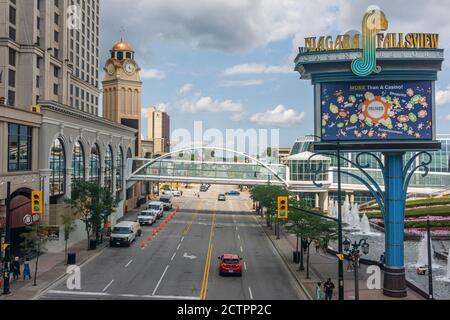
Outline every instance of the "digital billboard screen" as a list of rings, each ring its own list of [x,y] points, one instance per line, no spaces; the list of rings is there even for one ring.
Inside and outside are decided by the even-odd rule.
[[[433,81],[372,81],[370,82],[327,83],[321,84],[321,127],[322,141],[360,141],[383,140],[421,141],[433,139],[432,117],[433,103]]]

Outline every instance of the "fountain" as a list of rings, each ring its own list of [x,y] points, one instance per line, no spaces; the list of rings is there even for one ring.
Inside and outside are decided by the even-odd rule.
[[[360,228],[360,229],[363,234],[371,233],[370,232],[370,225],[369,220],[366,214],[365,213],[361,219]]]
[[[428,266],[428,236],[426,233],[419,244],[418,259],[416,265],[417,267],[424,266]],[[432,253],[431,258],[432,265],[436,264],[435,263],[433,253],[433,248],[431,248]]]
[[[446,277],[449,281],[450,279],[450,248],[447,256],[447,272]]]

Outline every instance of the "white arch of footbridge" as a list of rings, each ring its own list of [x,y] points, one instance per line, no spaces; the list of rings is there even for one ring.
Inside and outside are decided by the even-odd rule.
[[[253,157],[241,152],[227,148],[213,147],[188,147],[190,148],[179,149],[153,159],[141,158],[130,158],[128,165],[129,171],[127,177],[127,189],[138,181],[172,182],[193,183],[203,183],[233,185],[266,185],[268,184],[289,187],[286,177],[286,166],[278,164],[267,164]],[[246,159],[250,162],[202,161],[206,151],[222,152],[225,154],[232,154]],[[173,159],[172,156],[188,153],[194,154],[200,150],[202,151],[202,160],[184,160]]]

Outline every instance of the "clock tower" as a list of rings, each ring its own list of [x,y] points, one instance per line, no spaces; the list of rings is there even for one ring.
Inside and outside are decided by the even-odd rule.
[[[136,141],[136,148],[134,155],[141,158],[141,131],[142,83],[139,72],[141,70],[134,59],[135,52],[129,44],[121,40],[114,45],[110,52],[110,57],[107,61],[104,68],[105,74],[102,84],[103,88],[103,117],[110,120],[133,128],[138,130]]]

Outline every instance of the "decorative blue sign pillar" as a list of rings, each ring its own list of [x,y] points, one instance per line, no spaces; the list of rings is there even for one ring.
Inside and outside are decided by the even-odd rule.
[[[385,169],[385,211],[384,215],[385,227],[385,260],[386,258],[384,277],[384,294],[391,296],[406,296],[406,288],[404,259],[404,248],[403,243],[404,239],[404,217],[405,195],[403,187],[404,182],[403,163],[404,153],[384,153]]]
[[[428,173],[428,166],[431,162],[431,156],[427,151],[439,150],[442,145],[436,140],[435,83],[444,59],[444,51],[438,48],[438,34],[407,34],[381,33],[389,28],[386,16],[379,8],[371,6],[364,15],[361,34],[337,36],[334,42],[331,36],[305,38],[305,47],[300,47],[295,62],[295,70],[300,73],[301,79],[310,80],[314,87],[315,152],[338,158],[360,171],[341,170],[338,174],[345,174],[365,185],[375,198],[384,217],[385,233],[385,265],[383,293],[388,296],[402,297],[407,295],[404,260],[404,221],[406,196],[411,176],[420,168],[424,176]],[[383,174],[383,179],[374,177],[365,169],[369,167],[367,158],[376,161]],[[355,153],[356,157],[348,159],[338,154]],[[412,152],[412,158],[405,159],[406,152]],[[422,40],[411,43],[412,38]]]

